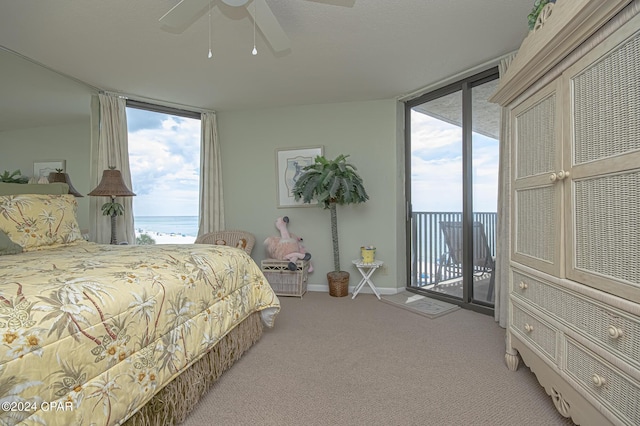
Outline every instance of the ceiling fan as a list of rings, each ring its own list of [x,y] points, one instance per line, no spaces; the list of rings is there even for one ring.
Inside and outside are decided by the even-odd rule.
[[[265,0],[181,0],[159,19],[162,24],[173,29],[185,29],[197,19],[214,4],[220,1],[226,5],[234,7],[245,7],[251,17],[262,33],[274,52],[279,52],[290,49],[291,45],[290,41],[271,9]],[[352,7],[356,0],[311,0],[335,5]]]

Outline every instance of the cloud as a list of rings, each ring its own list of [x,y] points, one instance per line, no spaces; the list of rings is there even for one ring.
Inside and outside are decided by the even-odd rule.
[[[411,193],[413,210],[417,212],[458,212],[462,211],[462,128],[414,111],[411,117]],[[473,199],[474,211],[496,211],[497,201],[498,151],[498,141],[478,134],[474,132],[472,153],[473,159]]]
[[[462,166],[461,157],[442,158],[433,160],[427,160],[412,156],[411,163],[411,186],[413,211],[450,211],[454,212],[462,210]]]
[[[129,156],[134,192],[138,195],[134,199],[134,214],[138,216],[197,216],[199,199],[200,149],[200,120],[128,108],[127,115],[129,126]]]
[[[461,152],[462,131],[460,127],[442,121],[421,113],[412,112],[411,133],[411,151],[412,155],[428,158],[434,158],[438,152],[443,152],[456,151]]]
[[[167,116],[166,114],[154,113],[147,110],[143,110],[135,108],[127,108],[126,114],[127,116],[127,124],[129,133],[135,132],[141,129],[154,128],[160,127],[163,119]]]

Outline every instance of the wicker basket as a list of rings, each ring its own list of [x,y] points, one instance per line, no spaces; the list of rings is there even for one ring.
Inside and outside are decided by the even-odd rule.
[[[329,292],[330,296],[337,297],[344,297],[348,295],[349,291],[349,281],[350,273],[343,271],[335,271],[327,273],[327,278],[329,285]]]
[[[294,296],[301,297],[307,292],[307,285],[309,262],[300,260],[296,262],[297,270],[292,272],[288,267],[289,262],[271,259],[266,259],[261,262],[261,269],[275,293],[279,296]]]

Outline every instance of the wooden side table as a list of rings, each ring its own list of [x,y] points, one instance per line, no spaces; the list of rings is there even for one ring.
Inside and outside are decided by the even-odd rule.
[[[376,295],[380,301],[380,294],[376,288],[371,280],[371,277],[375,271],[383,265],[384,261],[377,260],[372,263],[363,263],[361,259],[351,261],[357,268],[363,277],[359,283],[354,289],[352,299],[354,299],[361,290],[366,282]]]

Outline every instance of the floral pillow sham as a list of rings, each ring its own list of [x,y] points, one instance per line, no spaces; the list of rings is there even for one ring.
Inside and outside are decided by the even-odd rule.
[[[38,250],[67,244],[82,239],[82,237],[77,220],[77,201],[73,195],[22,194],[14,195],[0,196],[0,229],[14,242],[20,245],[25,251]]]

